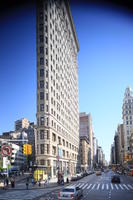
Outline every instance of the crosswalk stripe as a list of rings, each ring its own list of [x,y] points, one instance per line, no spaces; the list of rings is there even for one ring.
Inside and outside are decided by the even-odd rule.
[[[82,183],[79,183],[75,186],[79,187],[81,184]]]
[[[88,185],[89,184],[85,184],[82,189],[85,189]]]
[[[93,190],[96,184],[94,184],[92,188]]]
[[[128,191],[129,189],[124,183],[123,185]]]
[[[99,189],[100,185],[99,183],[97,186],[97,191]]]
[[[81,189],[84,185],[84,183],[79,186]]]
[[[102,184],[102,190],[104,190],[104,184]]]
[[[113,185],[111,183],[111,188],[113,191]]]
[[[92,184],[86,183],[81,182],[79,183],[72,184],[69,186],[74,186],[84,189],[98,190],[102,189],[100,190],[107,190],[111,189],[111,190],[115,189],[120,190],[133,190],[133,185],[131,184],[115,184],[109,183],[111,184],[105,183],[100,183],[94,184],[96,183]]]
[[[116,189],[118,190],[119,189],[117,185],[115,184]]]
[[[133,189],[133,187],[129,184],[128,183],[128,187],[132,189]]]
[[[89,189],[90,188],[92,184],[91,184],[86,188]]]
[[[120,183],[119,185],[122,190],[124,189]]]

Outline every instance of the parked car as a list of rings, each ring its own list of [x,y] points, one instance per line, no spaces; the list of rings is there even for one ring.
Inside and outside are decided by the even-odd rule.
[[[111,178],[111,182],[114,183],[120,183],[120,176],[116,175],[113,175]]]
[[[101,170],[97,170],[96,173],[97,177],[98,176],[102,174]]]
[[[73,175],[71,178],[71,181],[77,181],[78,179],[77,175]]]
[[[58,199],[61,200],[72,200],[70,199],[75,200],[76,200],[83,196],[83,192],[82,189],[78,188],[80,187],[72,186],[68,186],[66,187],[59,192],[58,195]]]

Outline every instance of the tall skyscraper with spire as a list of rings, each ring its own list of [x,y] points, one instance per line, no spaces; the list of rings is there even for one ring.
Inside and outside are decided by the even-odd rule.
[[[133,127],[133,92],[131,88],[129,87],[127,87],[125,91],[123,102],[123,108],[122,106],[123,112],[123,118],[124,134],[124,150],[125,156],[129,154],[130,154],[130,146],[129,142],[131,134],[131,130]]]
[[[46,169],[46,172],[53,178],[57,176],[57,171],[63,173],[64,175],[73,174],[76,172],[78,150],[79,146],[79,116],[78,93],[78,75],[77,54],[79,50],[79,47],[72,16],[69,4],[67,0],[37,0],[37,24],[36,28],[37,32],[37,99],[37,115],[36,113],[37,121],[36,148],[36,163]]]

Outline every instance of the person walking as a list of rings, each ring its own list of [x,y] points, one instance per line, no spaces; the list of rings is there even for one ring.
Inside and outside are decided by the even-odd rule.
[[[28,191],[29,185],[29,178],[27,176],[26,183],[26,188]]]
[[[8,188],[9,181],[7,176],[5,181],[6,183],[6,187]]]
[[[15,180],[12,176],[10,180],[11,183],[11,187],[14,188],[15,186]]]

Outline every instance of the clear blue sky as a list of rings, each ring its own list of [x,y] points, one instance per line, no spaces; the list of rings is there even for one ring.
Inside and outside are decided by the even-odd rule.
[[[93,128],[99,144],[103,147],[107,161],[110,157],[110,148],[114,135],[118,123],[122,123],[122,103],[125,89],[129,84],[133,89],[133,17],[127,13],[113,8],[91,5],[87,7],[72,5],[72,13],[80,46],[80,50],[78,55],[79,77],[79,107],[81,112],[91,113],[93,121]],[[0,87],[0,134],[4,131],[14,130],[14,121],[20,118],[25,117],[32,121],[36,121],[36,36],[35,13],[35,6],[30,6],[25,9],[23,7],[16,12],[14,12],[0,20]]]

